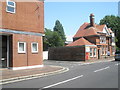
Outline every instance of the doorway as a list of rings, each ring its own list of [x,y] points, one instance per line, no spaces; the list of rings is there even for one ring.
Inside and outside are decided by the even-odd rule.
[[[10,49],[11,45],[10,40],[11,42],[11,36],[9,35],[0,35],[1,40],[0,43],[1,43],[0,48],[1,51],[0,52],[1,57],[0,60],[0,68],[9,68],[10,64],[11,52],[10,50],[12,49]]]
[[[100,49],[98,49],[98,59],[100,59]]]

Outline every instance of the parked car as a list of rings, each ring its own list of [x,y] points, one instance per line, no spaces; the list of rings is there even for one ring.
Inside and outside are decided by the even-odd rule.
[[[120,61],[120,51],[116,51],[115,54],[115,61]]]

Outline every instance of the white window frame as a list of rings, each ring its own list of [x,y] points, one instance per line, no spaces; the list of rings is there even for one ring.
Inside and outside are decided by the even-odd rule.
[[[26,53],[26,42],[18,42],[18,53]],[[22,43],[24,44],[24,51],[20,51],[19,48],[19,44]]]
[[[12,13],[16,13],[16,3],[13,1],[11,1],[7,0],[6,11],[7,12]],[[14,8],[14,12],[8,11],[7,7],[9,7]],[[9,5],[8,2],[10,2],[14,3],[14,7],[13,5]]]
[[[93,48],[90,48],[90,57],[93,57]],[[92,55],[91,56],[91,54],[92,54]]]
[[[105,55],[105,46],[103,46],[102,49],[102,55]]]
[[[106,54],[104,55],[107,55],[108,50],[108,46],[106,46]]]
[[[97,51],[97,50],[95,47],[93,50],[94,57],[98,56],[96,55]]]
[[[32,42],[31,45],[31,49],[32,53],[38,53],[38,43],[36,42]],[[33,48],[33,44],[37,44],[37,51],[34,51]]]
[[[100,44],[106,44],[106,37],[104,36],[100,36]]]

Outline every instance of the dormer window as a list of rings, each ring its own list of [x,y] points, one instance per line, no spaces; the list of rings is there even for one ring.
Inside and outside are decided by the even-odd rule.
[[[16,3],[13,1],[9,1],[7,0],[6,12],[13,13],[15,13],[16,9],[15,11],[16,7]]]

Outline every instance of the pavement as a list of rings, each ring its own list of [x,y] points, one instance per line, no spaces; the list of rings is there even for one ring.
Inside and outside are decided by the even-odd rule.
[[[44,67],[31,69],[19,70],[4,69],[1,69],[1,73],[2,72],[0,76],[1,77],[0,80],[0,85],[3,84],[5,84],[19,81],[31,79],[36,78],[42,77],[55,74],[66,72],[70,69],[69,68],[61,66],[49,65],[44,65]],[[95,61],[91,60],[84,62],[77,62],[79,61],[73,63],[81,63],[81,65],[83,65],[93,63],[106,61],[110,60],[114,60],[111,58],[106,58],[108,59],[97,60],[93,60]]]
[[[1,77],[0,80],[0,85],[3,84],[5,84],[19,81],[26,80],[30,79],[37,78],[50,75],[61,73],[68,71],[68,68],[59,66],[46,65],[43,67],[30,69],[18,70],[5,69],[1,69],[1,73],[2,72],[0,76]]]

